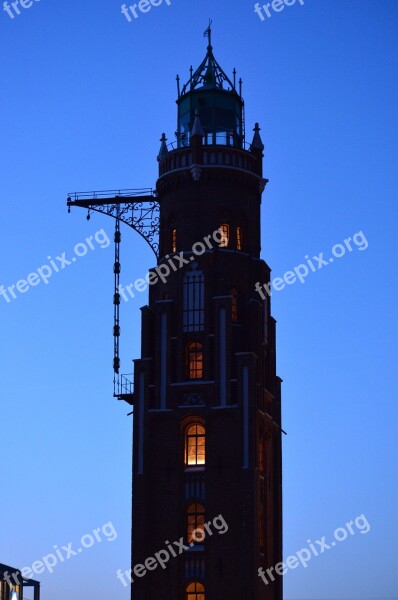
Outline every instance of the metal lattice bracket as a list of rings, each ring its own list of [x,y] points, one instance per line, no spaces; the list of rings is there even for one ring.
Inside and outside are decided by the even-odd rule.
[[[146,188],[147,189],[114,190],[86,193],[88,192],[69,194],[67,200],[68,212],[74,206],[85,208],[89,211],[87,217],[89,220],[91,211],[99,212],[120,220],[132,228],[143,237],[153,251],[156,257],[158,257],[159,249],[159,204],[152,189]]]

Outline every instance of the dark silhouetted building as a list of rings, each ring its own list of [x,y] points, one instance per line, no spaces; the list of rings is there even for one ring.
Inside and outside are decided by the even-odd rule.
[[[282,560],[282,472],[280,380],[276,374],[275,345],[275,322],[271,315],[269,298],[262,300],[255,289],[256,282],[270,282],[270,268],[260,257],[260,210],[262,193],[267,182],[263,175],[263,145],[257,123],[249,145],[245,140],[244,105],[240,80],[237,84],[235,71],[230,80],[214,58],[210,33],[206,57],[184,86],[178,85],[176,141],[170,146],[162,135],[156,191],[160,209],[159,261],[152,274],[148,305],[142,308],[142,358],[135,360],[134,397],[132,592],[134,600],[282,600],[282,577],[266,586],[258,575],[258,568],[268,569]]]
[[[23,576],[20,570],[0,563],[0,600],[23,600],[24,596],[24,590],[31,588],[33,592],[32,600],[40,600],[40,582],[24,577]]]

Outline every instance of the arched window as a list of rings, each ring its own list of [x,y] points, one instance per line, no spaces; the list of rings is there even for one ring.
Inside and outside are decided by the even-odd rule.
[[[187,347],[187,355],[186,359],[187,375],[188,379],[194,380],[203,378],[203,345],[198,342],[190,342]]]
[[[197,270],[197,264],[193,262],[190,270],[185,273],[183,281],[183,331],[187,332],[194,331],[202,331],[204,328],[204,276],[202,271]]]
[[[185,466],[196,466],[205,464],[205,427],[198,422],[187,427],[185,434]]]
[[[204,540],[205,534],[204,528],[205,516],[205,510],[203,505],[199,503],[193,503],[188,506],[187,513],[187,539],[188,543],[200,543]]]
[[[186,600],[205,600],[205,589],[203,584],[199,582],[192,582],[187,586],[186,591]]]
[[[243,242],[242,235],[242,229],[239,225],[236,230],[236,246],[238,251],[241,251],[242,249]]]
[[[232,298],[231,301],[231,318],[232,322],[237,322],[238,320],[238,292],[236,288],[233,288],[231,291]]]
[[[220,235],[221,233],[222,238],[220,242],[220,247],[228,247],[229,245],[230,231],[229,225],[225,223],[224,223],[220,225],[219,229]]]

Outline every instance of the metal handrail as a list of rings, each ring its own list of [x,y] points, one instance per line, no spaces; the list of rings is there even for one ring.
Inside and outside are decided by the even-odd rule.
[[[108,190],[105,190],[89,192],[74,192],[68,194],[68,198],[75,200],[87,198],[88,199],[119,197],[130,197],[146,195],[155,195],[153,188],[143,188],[137,189]]]
[[[239,145],[235,145],[231,143],[225,143],[225,139],[224,135],[216,136],[216,143],[214,143],[214,138],[215,137],[211,136],[211,141],[206,142],[205,135],[202,139],[202,143],[203,147],[216,146],[221,146],[233,149],[240,150],[251,150],[251,144],[245,141],[241,141]],[[187,149],[191,148],[190,141],[190,137],[188,136],[183,140],[176,140],[171,142],[167,144],[167,148],[172,150],[176,150]],[[219,144],[218,139],[224,142]]]
[[[124,394],[132,394],[133,384],[134,386],[133,381],[129,380],[127,376],[133,376],[132,372],[131,374],[122,375],[120,376],[119,393]]]

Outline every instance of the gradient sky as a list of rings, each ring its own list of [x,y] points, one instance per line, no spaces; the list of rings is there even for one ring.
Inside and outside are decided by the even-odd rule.
[[[265,148],[265,175],[271,180],[263,196],[262,224],[263,256],[278,277],[321,251],[330,256],[331,247],[362,230],[370,246],[364,251],[355,250],[272,297],[272,311],[278,322],[278,373],[283,379],[284,462],[284,541],[286,557],[306,545],[306,539],[330,538],[336,528],[364,513],[372,528],[366,535],[356,534],[304,567],[288,573],[285,580],[285,598],[312,600],[398,597],[397,565],[396,390],[396,234],[397,0],[304,0],[261,22],[250,1],[171,0],[130,23],[121,15],[119,0],[40,0],[13,19],[0,9],[1,77],[2,81],[0,285],[11,286],[64,252],[70,257],[76,244],[103,228],[111,239],[114,222],[97,214],[88,222],[80,208],[67,215],[66,194],[72,191],[155,186],[160,135],[164,130],[171,142],[176,124],[176,73],[186,82],[191,62],[196,67],[205,55],[204,29],[212,16],[214,54],[229,74],[235,65],[243,79],[248,138],[255,121],[260,121]],[[82,536],[111,521],[118,534],[116,541],[99,543],[41,576],[43,600],[128,599],[129,593],[115,577],[116,569],[129,567],[131,467],[131,418],[128,407],[112,398],[113,245],[96,249],[9,303],[0,295],[1,341],[1,439],[0,561],[23,568],[70,541],[77,547]],[[131,359],[140,356],[140,309],[148,299],[144,292],[122,306],[122,373],[131,371]],[[142,276],[155,261],[150,249],[140,237],[124,226],[122,248],[122,281],[127,284]]]

